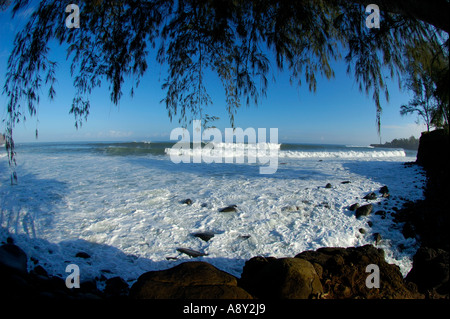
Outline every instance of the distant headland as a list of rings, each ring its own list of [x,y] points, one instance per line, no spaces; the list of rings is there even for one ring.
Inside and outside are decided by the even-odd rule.
[[[390,142],[387,142],[383,144],[371,144],[369,145],[373,147],[394,148],[401,148],[409,150],[418,150],[419,144],[419,139],[417,139],[413,136],[409,137],[411,138],[406,138],[394,139]]]

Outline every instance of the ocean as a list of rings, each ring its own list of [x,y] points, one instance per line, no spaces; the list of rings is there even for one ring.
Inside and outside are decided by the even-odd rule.
[[[404,277],[412,267],[412,257],[418,248],[416,239],[402,237],[402,224],[394,222],[394,213],[405,201],[422,199],[426,176],[420,167],[404,163],[416,161],[416,153],[411,151],[342,145],[278,144],[278,168],[274,174],[260,174],[260,163],[174,163],[169,156],[173,143],[159,142],[86,142],[72,143],[33,143],[16,145],[18,185],[11,186],[8,160],[4,148],[0,154],[0,241],[4,243],[9,236],[25,251],[30,259],[28,266],[32,270],[38,263],[52,275],[67,276],[65,269],[68,264],[79,265],[81,281],[95,278],[121,276],[131,285],[144,272],[169,268],[186,261],[199,260],[208,262],[220,269],[239,277],[246,260],[256,256],[292,257],[301,252],[326,246],[345,247],[372,244],[384,249],[387,261],[398,265]],[[371,203],[375,206],[371,215],[357,218],[349,205]],[[206,255],[194,258],[180,252],[176,248],[192,249]],[[215,235],[207,242],[192,234],[205,232]],[[380,197],[379,189],[385,185],[389,188],[390,198]],[[218,210],[236,204],[236,212],[222,212]],[[371,192],[378,194],[375,200],[362,199]],[[89,258],[75,257],[80,251],[88,254]],[[374,236],[378,232],[382,240],[375,244]]]

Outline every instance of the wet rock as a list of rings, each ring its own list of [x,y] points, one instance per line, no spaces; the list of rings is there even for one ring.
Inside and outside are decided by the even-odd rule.
[[[207,256],[208,254],[197,251],[191,249],[185,248],[177,248],[177,250],[178,252],[186,254],[192,257],[196,257]]]
[[[410,284],[404,280],[398,266],[392,264],[388,264],[385,260],[383,249],[378,249],[372,245],[364,245],[366,246],[344,248],[338,247],[320,248],[315,251],[305,251],[294,257],[304,259],[308,261],[313,265],[315,269],[321,269],[320,280],[324,290],[324,298],[331,299],[342,299],[346,298],[355,299],[412,299],[423,298],[424,296],[417,292],[417,288],[414,284]],[[380,289],[375,288],[369,289],[366,285],[366,279],[368,275],[365,268],[370,264],[374,264],[378,266],[380,271]]]
[[[205,262],[186,262],[172,268],[161,271],[152,271],[145,273],[138,278],[137,282],[133,284],[130,290],[130,297],[137,299],[252,299],[251,295],[243,289],[237,286],[237,278],[227,273],[220,270]]]
[[[189,199],[186,199],[181,202],[182,204],[191,205],[193,204],[193,201],[192,200],[188,198]]]
[[[380,233],[375,233],[373,234],[373,238],[374,240],[376,245],[378,245],[382,239],[382,237]]]
[[[167,255],[166,260],[177,260],[178,258],[179,257],[168,256]]]
[[[383,195],[387,195],[389,194],[389,190],[387,186],[384,186],[380,188],[379,193]]]
[[[241,276],[240,285],[247,291],[258,298],[267,299],[307,299],[320,295],[323,291],[318,274],[312,264],[308,261],[296,258],[282,258],[278,259],[274,258],[254,257],[246,262]]]
[[[202,240],[207,242],[212,238],[216,235],[215,234],[211,232],[196,232],[191,234],[193,236],[202,239]]]
[[[363,199],[370,200],[375,200],[377,199],[377,195],[373,192],[370,193],[363,197]]]
[[[366,204],[356,209],[355,214],[356,218],[358,218],[362,216],[367,216],[371,213],[373,209],[373,205],[371,204]]]
[[[237,212],[237,205],[231,205],[224,208],[220,209],[219,208],[219,212]]]

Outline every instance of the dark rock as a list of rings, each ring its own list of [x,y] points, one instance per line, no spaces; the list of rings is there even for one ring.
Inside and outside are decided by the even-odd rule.
[[[166,260],[176,260],[179,258],[177,257],[168,256],[167,255]]]
[[[28,274],[21,274],[16,271],[14,271],[10,268],[5,269],[1,269],[0,276],[1,283],[0,288],[0,296],[3,305],[5,299],[22,299],[31,297],[37,293],[31,282]]]
[[[406,280],[417,284],[420,292],[424,293],[437,292],[440,296],[437,297],[444,297],[448,298],[449,294],[449,252],[441,249],[436,249],[425,247],[420,247],[413,258],[413,267],[406,277]]]
[[[41,290],[48,291],[66,291],[67,289],[66,285],[65,280],[57,276],[49,276],[44,280],[40,280],[39,282],[39,286]]]
[[[375,200],[377,199],[377,195],[373,192],[370,193],[363,197],[363,199],[370,200]]]
[[[91,279],[87,280],[84,280],[80,282],[80,289],[79,287],[76,291],[78,292],[89,293],[95,293],[99,292],[97,288],[97,283],[95,280]]]
[[[313,264],[315,269],[321,269],[320,279],[325,293],[324,298],[331,299],[356,298],[365,299],[412,299],[423,298],[424,296],[418,293],[413,285],[408,284],[403,277],[397,265],[389,264],[385,261],[384,252],[382,249],[378,249],[372,245],[364,245],[366,246],[343,248],[337,247],[321,248],[314,251],[306,251],[297,255],[296,258],[301,258],[306,260]],[[375,288],[369,289],[366,285],[366,279],[368,275],[365,268],[370,264],[374,264],[378,266],[380,271],[380,289]]]
[[[403,236],[406,238],[415,238],[416,236],[415,228],[411,222],[406,222],[403,227],[402,232]]]
[[[8,243],[0,246],[0,270],[3,270],[3,268],[7,268],[20,273],[27,273],[27,256],[25,252],[19,247],[14,244]]]
[[[193,201],[192,200],[188,198],[188,199],[183,200],[182,203],[183,204],[192,205]]]
[[[222,271],[207,263],[203,262],[186,262],[172,268],[161,271],[151,271],[144,274],[139,277],[136,283],[133,284],[130,290],[130,297],[137,299],[252,299],[251,295],[243,289],[237,286],[237,278],[227,273]]]
[[[192,236],[197,237],[207,242],[212,238],[216,235],[215,234],[211,232],[196,232],[191,234]]]
[[[355,214],[356,218],[359,218],[361,216],[367,216],[371,213],[373,209],[373,205],[371,204],[366,204],[356,209]]]
[[[319,296],[323,291],[318,274],[312,264],[308,261],[296,258],[279,258],[281,259],[258,257],[254,257],[246,262],[240,281],[240,285],[246,290],[258,298],[269,299],[306,299]]]
[[[342,181],[341,184],[347,184],[351,183],[351,181]]]
[[[207,256],[208,254],[197,251],[191,249],[185,248],[177,248],[177,251],[180,251],[178,252],[186,254],[192,257],[196,257]]]
[[[389,190],[387,186],[384,186],[380,188],[379,193],[383,195],[388,194],[389,194]]]
[[[220,209],[219,208],[219,212],[237,212],[237,205],[230,205],[230,206]]]
[[[359,231],[361,234],[365,234],[366,232],[367,231],[363,228],[360,228]]]
[[[104,293],[105,293],[107,297],[123,297],[128,296],[129,290],[129,285],[127,284],[125,280],[120,277],[117,276],[106,280]]]
[[[329,183],[327,183],[325,187],[326,188],[332,188],[332,185]]]
[[[349,207],[350,212],[351,211],[354,211],[358,209],[360,206],[360,204],[359,203],[355,203],[353,204]]]
[[[47,272],[41,265],[37,265],[33,270],[34,274],[41,276],[48,277],[48,273]]]
[[[374,233],[373,236],[374,240],[376,245],[380,244],[379,243],[382,239],[382,237],[380,233]]]
[[[91,256],[85,252],[79,252],[74,256],[76,257],[86,259],[90,258]]]

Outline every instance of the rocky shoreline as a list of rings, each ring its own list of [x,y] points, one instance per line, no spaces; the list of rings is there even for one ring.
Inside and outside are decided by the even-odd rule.
[[[404,223],[402,232],[405,238],[414,236],[422,244],[413,259],[413,267],[404,279],[398,266],[386,262],[383,250],[371,245],[356,247],[325,247],[312,251],[304,251],[290,258],[280,258],[256,256],[246,261],[240,279],[205,262],[195,261],[183,263],[167,270],[146,272],[131,286],[120,277],[107,278],[103,276],[95,280],[82,282],[79,288],[67,288],[65,279],[51,275],[35,260],[29,259],[25,252],[10,237],[0,248],[0,297],[7,299],[21,299],[25,298],[58,300],[115,299],[258,299],[266,300],[285,299],[449,299],[449,221],[448,206],[449,182],[448,148],[442,153],[442,135],[434,132],[436,136],[428,134],[421,137],[417,163],[410,163],[405,165],[422,165],[429,176],[424,200],[406,204],[393,215],[396,221]],[[365,204],[356,203],[350,207],[357,218],[371,214],[374,208],[368,201],[380,196],[389,198],[389,189],[386,185],[377,192],[367,194]],[[215,235],[208,233],[193,233],[192,235],[206,241]],[[183,248],[178,250],[195,258],[198,252]],[[379,277],[371,277],[370,265],[376,265]],[[223,212],[234,211],[236,206],[223,207]],[[78,258],[91,258],[88,254],[79,251]],[[375,245],[381,239],[374,236]],[[434,152],[438,144],[440,152]],[[383,214],[380,210],[373,214]]]
[[[326,247],[311,251],[304,251],[291,258],[255,257],[246,262],[241,277],[237,278],[205,262],[199,261],[185,262],[166,270],[146,272],[130,287],[126,281],[119,277],[105,278],[82,282],[79,288],[67,288],[65,279],[47,274],[46,270],[38,264],[28,272],[28,258],[24,251],[9,238],[7,243],[0,246],[0,264],[1,298],[12,299],[62,299],[66,300],[123,299],[260,299],[267,300],[290,299],[423,299],[448,298],[448,252],[440,249],[420,248],[414,258],[414,265],[408,276],[404,279],[398,266],[386,262],[383,250],[371,245],[344,248],[334,247]],[[379,287],[371,287],[367,284],[372,272],[367,270],[368,265],[376,265],[379,269]],[[105,288],[101,290],[97,286],[101,282]]]

